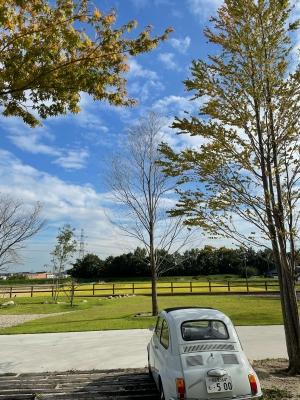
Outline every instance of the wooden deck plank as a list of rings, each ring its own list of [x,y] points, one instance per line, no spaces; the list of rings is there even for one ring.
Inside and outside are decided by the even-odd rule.
[[[99,371],[72,371],[64,373],[13,374],[7,375],[0,375],[0,400],[79,400],[128,400],[132,399],[151,400],[156,400],[159,398],[154,384],[149,377],[145,370],[135,370]]]

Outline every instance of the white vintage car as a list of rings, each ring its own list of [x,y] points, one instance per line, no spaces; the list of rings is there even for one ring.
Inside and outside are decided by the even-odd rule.
[[[166,308],[159,314],[153,336],[147,348],[148,356],[149,372],[153,377],[160,393],[160,398],[168,400],[203,400],[228,399],[242,400],[258,398],[262,396],[260,384],[256,374],[243,351],[235,329],[230,319],[220,311],[214,309],[195,307]]]

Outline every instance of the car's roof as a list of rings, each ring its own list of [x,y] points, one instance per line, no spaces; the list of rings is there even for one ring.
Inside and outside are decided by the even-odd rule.
[[[210,307],[188,306],[185,306],[183,307],[179,307],[167,308],[162,311],[164,311],[168,313],[179,310],[196,309],[214,309]]]
[[[181,323],[184,321],[190,320],[207,319],[211,319],[220,320],[227,323],[231,320],[223,313],[219,310],[207,307],[175,307],[173,308],[168,308],[162,311],[163,314],[166,314],[168,320],[176,320],[177,323]]]

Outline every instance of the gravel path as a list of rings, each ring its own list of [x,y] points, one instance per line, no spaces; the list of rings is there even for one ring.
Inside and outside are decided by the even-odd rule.
[[[41,314],[32,314],[22,315],[24,314],[16,315],[0,315],[0,328],[2,328],[14,326],[36,319],[65,314],[65,312],[59,312],[61,313]]]

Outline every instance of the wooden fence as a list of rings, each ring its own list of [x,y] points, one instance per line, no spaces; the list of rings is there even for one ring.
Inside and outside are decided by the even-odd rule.
[[[247,281],[207,282],[159,282],[157,286],[158,295],[173,295],[230,294],[274,294],[279,292],[279,285],[278,281],[269,281]],[[131,283],[98,283],[75,285],[73,289],[75,297],[88,297],[92,296],[99,297],[103,297],[125,295],[151,295],[151,283],[143,283],[133,282]],[[0,286],[0,297],[10,298],[15,297],[53,296],[55,292],[55,285],[21,286],[3,286]],[[72,291],[72,285],[65,285],[60,287],[60,291]],[[300,291],[300,282],[296,289]]]

